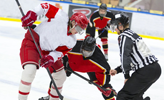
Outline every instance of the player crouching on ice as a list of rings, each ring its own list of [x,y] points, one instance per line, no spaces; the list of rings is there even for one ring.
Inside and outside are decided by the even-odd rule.
[[[32,24],[36,21],[37,17],[37,16],[44,15],[49,19],[44,21],[32,30],[35,40],[41,52],[42,57],[40,61],[40,56],[35,44],[34,45],[34,41],[31,36],[29,30],[27,32],[22,42],[22,44],[20,50],[20,57],[23,70],[21,79],[19,87],[19,94],[18,99],[21,100],[27,100],[27,98],[30,92],[31,86],[37,70],[41,66],[49,69],[60,93],[62,90],[63,84],[66,78],[66,73],[65,75],[64,67],[61,61],[61,58],[69,51],[75,46],[77,40],[76,39],[75,34],[78,33],[82,33],[87,26],[88,22],[87,18],[84,14],[80,13],[75,13],[71,16],[70,20],[67,14],[62,10],[50,4],[46,3],[42,3],[39,5],[33,10],[28,11],[26,15],[25,16],[21,18],[23,27],[32,26]],[[50,99],[48,100],[59,100],[59,97],[53,85],[50,87],[52,87],[50,93]],[[39,64],[39,60],[40,62],[41,60],[40,65]]]
[[[124,13],[119,13],[115,15],[115,20],[112,20],[110,26],[110,27],[112,30],[117,32],[119,36],[118,38],[118,42],[120,50],[121,66],[117,67],[115,70],[111,70],[110,74],[113,75],[117,74],[115,73],[123,72],[123,73],[125,77],[125,83],[123,87],[119,92],[116,100],[151,100],[149,99],[151,98],[147,97],[144,99],[143,99],[143,95],[146,90],[155,82],[157,81],[161,74],[161,68],[156,57],[153,55],[141,37],[130,29],[129,26],[129,16]],[[134,71],[130,77],[129,73],[130,75],[130,70],[132,70]]]
[[[115,100],[114,95],[115,97],[116,93],[112,86],[109,82],[110,82],[110,77],[109,72],[111,68],[110,67],[103,54],[101,50],[97,45],[96,47],[96,39],[90,36],[88,36],[84,41],[82,40],[78,40],[76,44],[73,48],[72,50],[67,53],[67,56],[63,57],[63,59],[64,63],[63,63],[66,68],[67,77],[68,75],[69,77],[71,73],[68,71],[71,70],[84,73],[88,73],[90,80],[103,87],[107,89],[107,91],[101,90],[103,89],[98,88],[102,93],[104,100]],[[38,100],[49,100],[49,98],[47,97],[43,97]]]

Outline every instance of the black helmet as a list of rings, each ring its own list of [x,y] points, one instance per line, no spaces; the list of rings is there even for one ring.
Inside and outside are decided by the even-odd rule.
[[[117,25],[117,28],[119,23],[120,23],[124,26],[126,26],[129,22],[129,16],[126,14],[122,12],[120,13],[115,14],[115,19],[112,19],[110,23],[111,28],[111,32],[112,30],[113,32],[116,27]],[[114,29],[114,27],[115,27],[115,28]]]
[[[88,38],[85,38],[82,44],[81,49],[81,53],[82,53],[84,57],[89,57],[93,55],[91,54],[93,54],[96,47],[96,39],[90,36],[86,37]]]
[[[113,19],[111,20],[111,24],[114,23],[117,25],[119,23],[120,23],[124,26],[128,24],[129,22],[129,16],[126,14],[122,12],[122,13],[115,14],[115,19]]]
[[[99,9],[103,9],[107,10],[107,5],[103,3],[99,6]]]
[[[99,6],[99,13],[100,17],[104,17],[106,15],[107,11],[107,5],[103,3]],[[100,13],[100,9],[106,10],[106,13]]]

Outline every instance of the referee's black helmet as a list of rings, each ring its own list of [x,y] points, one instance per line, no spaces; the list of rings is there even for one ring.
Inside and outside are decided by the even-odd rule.
[[[113,19],[111,20],[111,24],[119,25],[118,24],[120,23],[124,26],[128,24],[129,22],[129,16],[123,12],[115,14],[115,19]]]
[[[113,33],[117,27],[118,28],[119,23],[121,23],[123,27],[124,27],[129,24],[129,16],[126,14],[122,12],[120,13],[115,14],[115,18],[112,19],[110,23],[110,29]]]

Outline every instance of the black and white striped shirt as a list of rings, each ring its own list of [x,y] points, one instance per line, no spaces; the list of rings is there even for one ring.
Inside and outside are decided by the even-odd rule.
[[[128,28],[124,30],[125,31],[121,33],[118,38],[118,42],[120,50],[120,58],[122,65],[121,63],[121,68],[124,74],[125,74],[125,78],[128,78],[129,76],[129,71],[132,70],[136,71],[137,70],[140,68],[158,61],[157,59],[151,52],[144,42],[141,37]]]

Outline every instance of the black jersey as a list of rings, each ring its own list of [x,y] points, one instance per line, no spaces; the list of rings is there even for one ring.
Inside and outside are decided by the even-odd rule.
[[[147,46],[144,42],[142,38],[138,35],[128,28],[123,31],[125,32],[123,32],[119,35],[118,40],[120,51],[120,56],[122,65],[121,66],[122,70],[124,74],[129,74],[129,71],[132,70],[136,71],[137,70],[141,68],[151,64],[158,61],[157,59],[151,52]],[[124,75],[127,76],[129,75]]]
[[[112,12],[108,11],[107,12],[106,16],[102,17],[99,15],[99,11],[97,10],[95,11],[94,11],[92,15],[91,14],[89,21],[90,19],[89,25],[88,25],[86,33],[95,33],[95,28],[99,30],[101,30],[107,26],[107,22],[110,22],[113,17],[114,19],[114,16]]]
[[[110,74],[109,73],[110,67],[105,58],[102,52],[98,46],[96,46],[95,50],[92,56],[87,58],[84,58],[81,52],[80,51],[81,46],[83,41],[79,41],[79,39],[76,44],[71,51],[68,52],[68,56],[72,56],[68,59],[71,61],[78,63],[79,62],[80,63],[83,61],[79,61],[78,57],[83,59],[84,60],[88,60],[89,62],[87,63],[91,63],[91,62],[95,64],[95,66],[98,66],[103,68],[104,69],[105,68],[106,69],[106,73]]]

